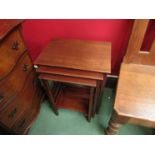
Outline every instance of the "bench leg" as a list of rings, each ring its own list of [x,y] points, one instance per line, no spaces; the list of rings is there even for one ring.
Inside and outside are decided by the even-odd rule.
[[[108,126],[106,130],[105,129],[105,134],[109,135],[113,135],[117,134],[118,130],[122,127],[120,126],[124,125],[128,120],[129,119],[122,116],[120,116],[115,112],[113,112],[113,114],[111,118]]]

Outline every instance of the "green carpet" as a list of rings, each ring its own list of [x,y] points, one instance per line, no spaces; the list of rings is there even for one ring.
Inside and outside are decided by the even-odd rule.
[[[104,128],[106,128],[112,112],[114,100],[114,90],[110,88],[105,88],[102,99],[102,104],[100,109],[100,113],[93,118],[89,124],[81,112],[80,113],[73,111],[62,109],[59,110],[59,116],[56,116],[52,111],[50,106],[48,102],[46,101],[43,102],[41,108],[40,113],[36,120],[33,124],[29,132],[30,135],[103,135],[104,133]],[[129,124],[125,124],[119,131],[118,134],[123,135],[142,135],[153,134],[153,130],[148,128],[143,127]]]

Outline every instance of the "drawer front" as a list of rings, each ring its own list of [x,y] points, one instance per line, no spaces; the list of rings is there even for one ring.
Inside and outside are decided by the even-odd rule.
[[[20,60],[17,65],[11,73],[4,79],[0,81],[0,113],[3,109],[8,103],[10,101],[20,92],[23,87],[26,80],[26,79],[30,73],[33,67],[30,59],[26,52]]]
[[[0,43],[0,80],[2,79],[9,74],[9,73],[14,67],[17,61],[20,57],[21,55],[26,49],[25,45],[23,41],[20,33],[18,29],[17,29],[14,31],[2,41]]]
[[[40,107],[40,103],[43,96],[42,93],[41,89],[38,89],[38,91],[37,89],[33,98],[33,102],[32,102],[30,107],[26,110],[24,114],[15,124],[12,129],[16,134],[25,134],[30,127],[32,123],[36,117],[39,112]]]
[[[36,85],[35,80],[36,80],[34,72],[31,72],[29,77],[28,77],[27,81],[24,85],[24,89],[18,94],[16,98],[12,101],[11,102],[0,114],[0,119],[1,123],[10,128],[15,122],[23,113],[24,111],[30,107],[33,99],[34,93],[35,95]]]

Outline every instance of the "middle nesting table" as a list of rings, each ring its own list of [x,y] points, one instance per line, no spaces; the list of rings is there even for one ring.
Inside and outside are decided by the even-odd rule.
[[[38,57],[35,62],[35,66],[38,76],[41,80],[47,94],[50,102],[55,113],[58,114],[58,108],[64,108],[76,110],[84,113],[87,117],[90,122],[91,117],[95,115],[95,113],[99,107],[99,97],[102,91],[105,81],[106,77],[106,73],[110,73],[111,69],[111,44],[107,42],[88,41],[74,40],[58,39],[50,42],[47,46],[41,53]],[[49,85],[48,80],[55,81],[52,90]]]

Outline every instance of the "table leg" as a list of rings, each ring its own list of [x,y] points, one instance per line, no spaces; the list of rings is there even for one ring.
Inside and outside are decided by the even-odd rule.
[[[49,99],[50,105],[51,105],[53,110],[56,115],[58,115],[58,111],[56,107],[55,108],[55,104],[52,92],[51,91],[49,84],[47,80],[41,79],[43,80],[41,80],[46,93],[47,93]]]
[[[93,105],[92,114],[93,118],[94,117],[96,112],[96,109],[98,102],[100,91],[100,82],[98,79],[97,84],[97,85],[95,89],[94,103]]]
[[[89,104],[88,108],[89,106],[88,111],[88,121],[90,122],[92,115],[92,111],[93,105],[94,99],[93,101],[94,97],[94,93],[95,89],[94,87],[90,87],[90,95],[89,100]]]
[[[106,77],[105,75],[105,79],[101,81],[100,81],[99,85],[100,83],[100,87],[98,100],[96,110],[97,115],[98,114],[100,109],[101,104],[102,100],[101,102],[103,90],[105,86],[106,82]]]
[[[106,130],[105,129],[105,134],[110,135],[118,134],[117,133],[119,129],[120,129],[122,125],[126,123],[128,120],[128,118],[121,116],[120,116],[115,112],[113,112],[113,113],[108,126]]]

